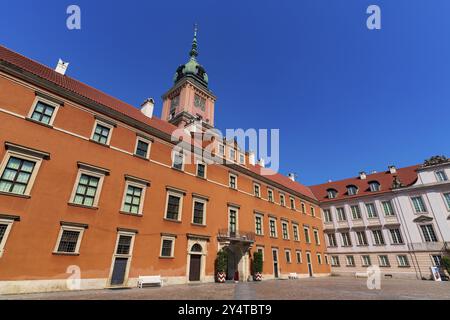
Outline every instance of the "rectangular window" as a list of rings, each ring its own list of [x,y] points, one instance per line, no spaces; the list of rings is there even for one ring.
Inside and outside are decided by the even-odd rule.
[[[179,170],[183,170],[184,164],[184,154],[181,152],[174,152],[173,155],[173,160],[172,167],[175,169]]]
[[[304,231],[305,241],[307,243],[311,243],[309,228],[310,227],[304,227]]]
[[[339,256],[331,256],[331,265],[334,267],[339,267],[340,265],[340,261]]]
[[[401,267],[408,267],[410,266],[408,258],[406,255],[399,255],[397,256],[398,266]]]
[[[180,220],[180,216],[181,202],[182,198],[181,195],[178,195],[173,193],[169,193],[168,195],[167,202],[166,219],[175,220],[179,221]]]
[[[315,228],[313,232],[316,245],[320,245],[320,242],[319,231],[317,230]]]
[[[269,222],[270,236],[274,238],[278,237],[277,236],[276,227],[276,220],[274,219],[270,219]]]
[[[310,208],[311,216],[315,217],[315,208],[311,206]]]
[[[321,265],[322,263],[322,258],[321,254],[317,254],[317,256],[318,264]]]
[[[255,226],[256,234],[259,235],[263,235],[263,217],[260,215],[256,215],[255,218]]]
[[[298,225],[295,225],[294,223],[293,228],[294,240],[297,241],[301,240],[299,238],[299,234]]]
[[[268,190],[268,201],[272,203],[274,202],[273,190],[269,189]]]
[[[78,186],[77,186],[73,203],[80,205],[90,206],[94,206],[96,196],[100,181],[100,178],[95,176],[91,176],[87,174],[81,174],[80,178],[78,182]]]
[[[290,197],[290,205],[291,209],[295,210],[295,199],[292,197]]]
[[[123,212],[134,214],[142,214],[142,206],[143,194],[144,190],[143,187],[137,186],[138,185],[127,184],[126,191],[123,204]]]
[[[10,156],[8,160],[2,174],[0,178],[0,192],[4,192],[22,195],[25,195],[29,189],[29,184],[33,175],[33,171],[36,165],[36,162],[20,158],[14,156]]]
[[[285,196],[284,194],[280,194],[280,205],[284,207],[286,206],[285,200]]]
[[[241,153],[239,155],[239,160],[240,164],[244,165],[245,163],[245,155]]]
[[[355,261],[354,256],[348,255],[350,256],[346,256],[346,262],[347,267],[354,267],[355,265]]]
[[[219,144],[219,153],[222,157],[223,156],[225,155],[225,148],[223,144]]]
[[[291,263],[291,252],[290,250],[286,250],[285,252],[286,260],[287,263]]]
[[[262,255],[262,259],[264,262],[264,247],[257,247],[257,252],[261,254]]]
[[[142,138],[138,137],[137,139],[136,146],[135,155],[147,159],[149,158],[150,142]]]
[[[422,225],[420,226],[425,242],[438,242],[437,236],[436,235],[434,231],[433,225],[429,224],[425,225]]]
[[[367,267],[371,266],[371,259],[369,255],[362,255],[361,257],[362,261],[362,265],[363,267]]]
[[[0,220],[0,258],[2,257],[6,243],[7,239],[11,229],[14,222],[15,221],[9,220]]]
[[[345,209],[342,207],[336,209],[337,211],[337,217],[338,221],[347,221],[346,212],[345,214]]]
[[[328,238],[328,241],[329,247],[337,247],[337,243],[335,234],[333,233],[331,234],[327,234]]]
[[[77,247],[79,236],[80,238],[81,231],[71,230],[62,230],[62,234],[59,243],[57,251],[59,253],[76,253],[77,251]]]
[[[237,176],[232,174],[230,174],[229,177],[229,187],[233,189],[237,189]]]
[[[47,125],[51,125],[53,121],[53,117],[55,113],[55,111],[57,107],[55,105],[51,105],[42,101],[38,101],[35,105],[34,109],[30,117],[31,119],[42,123]]]
[[[361,215],[360,207],[358,205],[354,205],[350,207],[351,209],[352,214],[352,218],[353,220],[357,220],[362,218]]]
[[[433,263],[433,265],[437,267],[438,267],[442,265],[442,256],[440,255],[433,255],[431,256]]]
[[[450,193],[446,193],[445,195],[444,193],[444,198],[448,209],[450,210]]]
[[[260,185],[258,184],[254,184],[254,195],[259,198],[261,196],[260,191]]]
[[[389,267],[390,265],[389,259],[387,255],[380,255],[379,258],[380,267]]]
[[[303,203],[301,203],[301,212],[304,214],[306,214],[306,205]]]
[[[235,235],[237,231],[237,210],[230,208],[229,209],[229,228],[230,236],[235,236]]]
[[[229,156],[232,161],[236,161],[236,153],[235,149],[230,149],[229,152]]]
[[[382,203],[385,216],[389,217],[390,216],[395,216],[395,211],[394,213],[393,207],[391,201],[386,201],[382,202]]]
[[[116,250],[116,254],[119,255],[129,255],[131,251],[131,243],[132,245],[133,236],[129,235],[119,235],[119,237]]]
[[[324,212],[324,219],[326,223],[329,223],[333,221],[331,211],[332,210],[326,209],[322,212]]]
[[[436,171],[436,173],[437,181],[440,182],[448,181],[448,178],[444,170],[438,170],[440,171]]]
[[[427,212],[425,205],[421,196],[414,196],[416,197],[411,197],[411,201],[412,201],[415,212],[416,213],[423,213]]]
[[[367,246],[368,244],[366,233],[365,231],[357,231],[356,233],[358,242],[358,246]]]
[[[298,264],[301,264],[302,262],[302,256],[301,251],[296,251],[296,259]]]
[[[342,239],[342,243],[344,247],[347,247],[352,246],[350,235],[348,232],[343,232],[345,233],[341,233]]]
[[[392,237],[392,243],[395,244],[402,244],[404,243],[403,240],[400,229],[390,229],[391,239]]]
[[[288,228],[288,224],[284,222],[282,222],[282,233],[283,239],[287,240],[289,239]]]
[[[385,245],[385,243],[383,235],[382,230],[374,230],[372,231],[374,240],[374,244],[379,246],[384,245]]]
[[[170,237],[162,237],[161,252],[161,257],[168,258],[170,258],[174,257],[174,245],[175,239]]]
[[[202,163],[197,163],[197,176],[201,178],[206,178],[206,165]]]
[[[368,217],[369,219],[373,218],[377,218],[378,216],[375,206],[373,203],[367,203],[366,206]]]
[[[191,221],[195,224],[201,225],[205,225],[205,216],[206,202],[202,200],[196,199],[193,203],[193,221]]]
[[[108,145],[109,145],[111,137],[112,127],[111,125],[107,125],[107,124],[96,121],[95,128],[92,134],[92,135],[91,139],[96,142],[101,144]]]

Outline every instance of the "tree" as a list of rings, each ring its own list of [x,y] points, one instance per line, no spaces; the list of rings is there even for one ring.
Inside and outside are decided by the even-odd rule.
[[[450,257],[446,256],[445,255],[442,259],[442,263],[444,267],[450,275]]]
[[[216,269],[218,273],[221,273],[226,272],[227,266],[227,254],[222,248],[218,253],[216,259]]]
[[[260,252],[256,251],[255,253],[254,251],[253,262],[253,270],[254,274],[263,272],[263,254]]]

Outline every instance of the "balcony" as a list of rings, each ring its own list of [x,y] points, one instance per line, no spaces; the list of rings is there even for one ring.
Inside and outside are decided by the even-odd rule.
[[[333,222],[324,222],[324,230],[333,230],[335,229],[334,224]]]
[[[376,218],[369,218],[367,219],[368,223],[369,228],[371,226],[381,226],[381,222],[379,218],[378,217]]]
[[[364,227],[365,225],[363,220],[361,219],[355,219],[357,220],[352,220],[352,226],[353,228],[360,227]]]
[[[218,239],[233,242],[254,243],[255,241],[255,232],[241,231],[233,231],[229,229],[220,229],[218,232]]]
[[[415,251],[439,251],[450,250],[450,243],[446,242],[422,242],[420,243],[414,243],[408,244],[409,249]]]
[[[343,220],[345,221],[338,221],[337,225],[338,229],[349,228],[349,224],[347,220]]]

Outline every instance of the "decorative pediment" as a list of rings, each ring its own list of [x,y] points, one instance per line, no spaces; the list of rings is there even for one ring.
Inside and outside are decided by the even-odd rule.
[[[428,216],[422,215],[413,220],[414,223],[423,223],[433,221],[433,218]]]
[[[394,176],[393,182],[392,185],[392,189],[398,189],[404,187],[404,185],[400,180],[398,176]]]

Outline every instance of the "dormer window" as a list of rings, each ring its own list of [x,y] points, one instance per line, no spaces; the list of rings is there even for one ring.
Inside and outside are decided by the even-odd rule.
[[[370,191],[372,192],[376,192],[380,191],[380,183],[376,181],[373,181],[369,183]]]
[[[337,190],[333,189],[329,189],[327,190],[328,198],[331,199],[335,199],[337,196],[337,192],[338,194]]]
[[[444,170],[440,170],[435,172],[437,179],[438,182],[441,182],[448,181],[448,178]]]
[[[356,186],[352,185],[348,186],[347,187],[347,192],[349,196],[352,196],[357,194],[358,192],[358,188]]]

